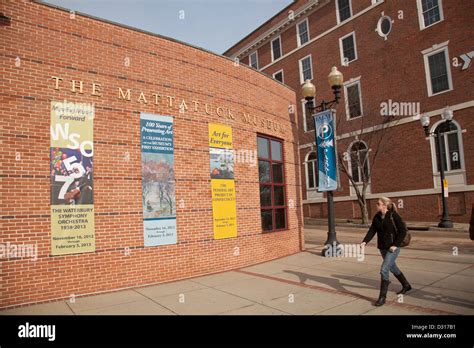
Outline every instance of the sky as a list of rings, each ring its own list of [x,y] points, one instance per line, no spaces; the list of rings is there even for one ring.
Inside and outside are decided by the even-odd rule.
[[[169,37],[221,54],[288,5],[294,1],[290,0],[45,0],[45,2],[126,25]]]

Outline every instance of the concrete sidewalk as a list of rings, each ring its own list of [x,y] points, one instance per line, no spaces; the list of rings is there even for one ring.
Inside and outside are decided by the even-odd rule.
[[[372,241],[371,246],[366,247],[364,261],[359,261],[355,258],[326,258],[321,256],[321,248],[326,232],[322,230],[306,229],[307,240],[306,251],[261,264],[237,270],[180,281],[98,295],[76,298],[74,304],[66,300],[17,308],[0,311],[0,315],[16,315],[57,314],[61,315],[108,314],[182,315],[191,314],[221,314],[240,315],[251,314],[274,315],[329,315],[334,314],[381,315],[474,314],[474,255],[471,241],[459,244],[459,255],[453,255],[451,245],[438,241],[436,250],[416,250],[416,244],[402,250],[398,264],[412,284],[414,290],[405,295],[401,304],[395,292],[401,288],[398,282],[392,275],[387,304],[382,307],[373,307],[373,301],[378,297],[380,257]],[[351,228],[351,232],[338,231],[339,242],[354,243],[361,238]]]

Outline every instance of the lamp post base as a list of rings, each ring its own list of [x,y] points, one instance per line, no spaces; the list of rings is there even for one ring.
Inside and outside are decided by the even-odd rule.
[[[322,256],[327,257],[333,257],[337,256],[337,250],[340,244],[337,240],[336,237],[336,233],[334,232],[328,232],[328,237],[325,243],[323,244],[325,245],[321,252]]]
[[[451,220],[445,219],[447,220],[441,220],[438,225],[438,227],[443,228],[452,228],[453,226],[453,224]]]

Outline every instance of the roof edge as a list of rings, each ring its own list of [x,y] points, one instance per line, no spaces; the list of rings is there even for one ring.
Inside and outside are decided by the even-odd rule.
[[[284,8],[282,10],[275,14],[270,18],[259,26],[253,30],[248,34],[244,37],[242,38],[236,43],[232,46],[230,47],[224,52],[221,54],[225,55],[233,48],[256,32],[257,31],[262,28],[266,25],[273,19],[285,11],[292,6],[297,2],[297,0],[293,0],[292,3],[291,3]]]
[[[45,6],[69,13],[73,11],[77,15],[78,15],[95,20],[141,33],[152,36],[156,37],[190,47],[221,58],[230,61],[234,62],[234,59],[224,55],[216,53],[207,49],[172,38],[166,36],[141,29],[124,24],[113,21],[70,9],[65,8],[57,5],[48,3],[42,0],[30,0],[31,2],[36,4]],[[294,92],[296,92],[293,88],[279,81],[274,79],[269,75],[261,71],[252,68],[244,64],[240,64],[240,65],[252,71],[260,74],[267,78],[268,78],[277,83]]]

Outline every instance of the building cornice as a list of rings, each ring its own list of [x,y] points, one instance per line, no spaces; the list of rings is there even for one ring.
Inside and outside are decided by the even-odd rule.
[[[375,3],[369,6],[342,22],[332,27],[324,32],[313,38],[304,44],[300,46],[295,48],[287,53],[284,54],[279,58],[263,67],[259,68],[260,71],[263,71],[268,68],[284,59],[298,51],[303,48],[308,46],[317,41],[350,22],[363,15],[369,11],[379,6],[385,2],[385,0],[380,1]]]
[[[292,24],[295,23],[304,16],[308,15],[315,10],[324,6],[330,2],[330,0],[312,0],[294,12],[292,16],[288,16],[283,20],[282,20],[268,30],[246,45],[238,51],[230,56],[232,58],[239,58],[248,53],[259,47],[263,42],[265,42],[277,34],[282,32]]]

